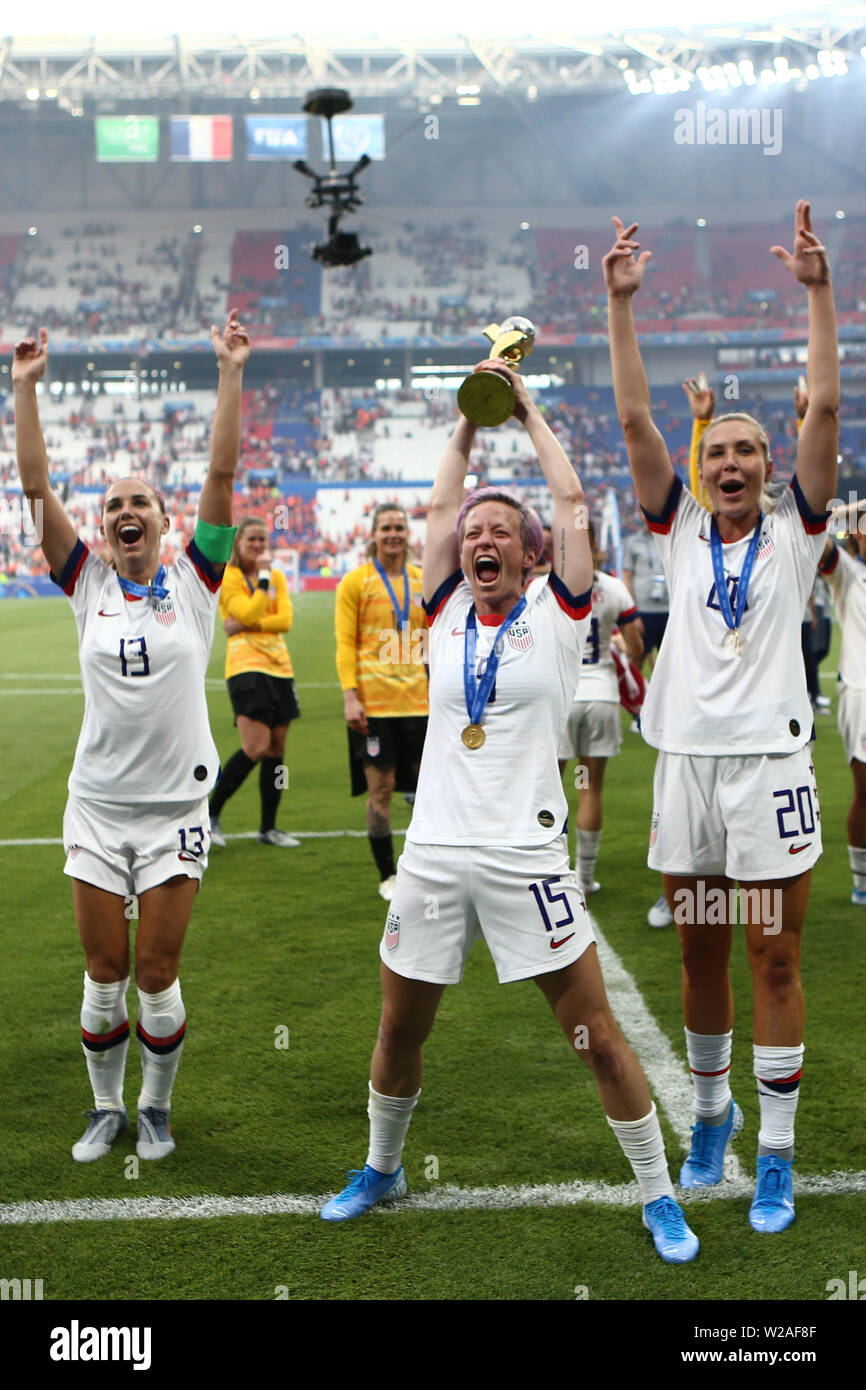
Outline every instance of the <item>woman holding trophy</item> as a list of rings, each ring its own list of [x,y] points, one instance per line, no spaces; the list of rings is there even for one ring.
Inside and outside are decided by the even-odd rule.
[[[323,1219],[341,1222],[406,1192],[401,1152],[420,1091],[422,1052],[446,985],[458,983],[478,927],[492,953],[500,983],[535,978],[568,1040],[590,1067],[608,1120],[636,1175],[647,1225],[661,1257],[670,1263],[693,1260],[699,1246],[674,1199],[658,1119],[642,1069],[614,1021],[605,993],[589,916],[569,864],[565,826],[567,807],[557,766],[557,745],[577,686],[590,614],[593,571],[580,480],[517,373],[499,355],[478,366],[482,397],[500,395],[529,435],[550,490],[553,522],[552,572],[530,584],[543,539],[539,518],[507,492],[485,487],[464,499],[464,485],[476,424],[461,417],[440,463],[429,506],[423,570],[425,605],[431,626],[430,716],[415,805],[380,948],[383,1007],[369,1085],[370,1143],[365,1167],[322,1210]]]

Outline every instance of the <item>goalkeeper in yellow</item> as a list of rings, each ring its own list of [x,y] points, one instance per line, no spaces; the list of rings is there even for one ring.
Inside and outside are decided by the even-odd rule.
[[[387,504],[375,508],[367,551],[370,560],[343,577],[336,592],[337,671],[344,694],[344,714],[348,725],[352,796],[367,792],[366,830],[380,877],[379,893],[386,901],[391,899],[396,875],[389,807],[394,789],[413,797],[426,733],[428,702],[426,658],[427,619],[422,607],[421,568],[408,562],[409,534],[407,514],[398,506]]]
[[[283,759],[288,726],[300,713],[295,693],[293,670],[284,635],[291,628],[293,615],[286,577],[278,568],[272,568],[267,527],[259,517],[245,517],[238,528],[229,565],[225,569],[219,609],[228,638],[225,674],[242,746],[227,761],[209,803],[212,844],[226,846],[220,818],[224,803],[238,790],[257,763],[260,767],[261,820],[258,838],[261,843],[281,847],[297,847],[300,841],[275,828],[276,816],[287,774]]]

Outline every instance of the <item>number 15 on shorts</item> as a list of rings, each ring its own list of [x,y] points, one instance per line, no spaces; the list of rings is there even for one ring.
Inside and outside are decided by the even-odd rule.
[[[543,879],[539,882],[528,885],[528,889],[533,895],[543,920],[546,931],[552,933],[550,941],[551,948],[555,950],[573,937],[574,931],[558,938],[556,934],[574,923],[574,914],[565,892],[554,892],[552,887],[561,882],[561,875],[555,875]],[[550,906],[556,913],[558,904],[562,905],[565,915],[551,919]]]

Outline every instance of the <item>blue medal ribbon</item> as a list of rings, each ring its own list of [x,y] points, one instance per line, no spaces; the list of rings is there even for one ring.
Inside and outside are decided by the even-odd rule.
[[[738,630],[746,607],[747,595],[753,567],[760,539],[763,517],[760,511],[758,518],[744,561],[738,583],[736,610],[736,615],[732,609],[725,576],[721,536],[714,516],[711,517],[710,545],[717,597],[721,613],[728,628],[735,632]]]
[[[477,642],[476,611],[474,603],[470,608],[466,621],[464,649],[464,687],[467,710],[471,724],[479,724],[495,682],[501,653],[500,643],[508,630],[522,614],[526,606],[526,599],[523,595],[499,627],[496,640],[486,663],[485,671],[476,685],[475,669]]]
[[[124,594],[145,598],[158,599],[164,599],[169,597],[169,591],[164,585],[166,574],[165,567],[161,565],[153,581],[148,585],[142,585],[117,575],[117,579]]]
[[[410,602],[410,587],[406,565],[403,568],[404,596],[404,607],[399,606],[389,578],[379,560],[375,558],[373,563],[385,587],[393,607],[397,628],[401,633],[409,618]]]

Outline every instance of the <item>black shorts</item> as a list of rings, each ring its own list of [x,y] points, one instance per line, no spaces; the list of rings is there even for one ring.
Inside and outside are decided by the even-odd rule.
[[[652,650],[660,647],[665,631],[669,615],[667,611],[643,612],[639,610],[638,615],[644,625],[644,632],[643,636],[645,655],[649,655]]]
[[[284,677],[274,677],[261,672],[247,672],[230,677],[227,683],[236,723],[238,714],[272,728],[288,724],[300,716],[293,679]]]
[[[427,716],[401,716],[397,717],[368,717],[368,732],[367,736],[348,729],[352,796],[366,794],[367,786],[364,770],[365,766],[374,766],[382,770],[395,769],[395,788],[402,792],[415,792],[427,726]]]

